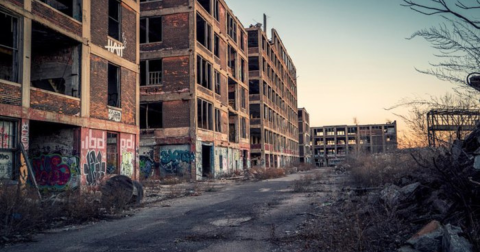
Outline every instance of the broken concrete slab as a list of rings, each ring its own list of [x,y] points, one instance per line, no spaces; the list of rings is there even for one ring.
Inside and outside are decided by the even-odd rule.
[[[469,243],[467,239],[459,235],[463,233],[463,232],[460,227],[454,226],[447,224],[444,229],[443,239],[442,244],[442,251],[447,252],[469,252],[473,251],[473,246]]]

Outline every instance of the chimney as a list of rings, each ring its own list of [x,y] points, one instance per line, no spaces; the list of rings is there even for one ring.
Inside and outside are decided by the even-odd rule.
[[[264,22],[264,32],[267,33],[267,17],[265,13],[263,14]]]

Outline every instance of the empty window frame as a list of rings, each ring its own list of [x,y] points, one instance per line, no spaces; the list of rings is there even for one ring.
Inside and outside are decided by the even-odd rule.
[[[108,64],[108,105],[114,107],[121,107],[120,104],[120,68],[117,66],[110,64]]]
[[[107,174],[118,174],[119,172],[119,168],[118,170],[119,165],[119,161],[118,140],[118,133],[107,132],[107,137]]]
[[[245,51],[245,34],[242,30],[240,33],[240,47],[242,51]]]
[[[246,81],[246,61],[242,58],[241,57],[240,64],[240,81],[243,83],[247,82]]]
[[[108,13],[108,35],[113,38],[117,40],[120,40],[121,28],[121,5],[119,1],[117,0],[109,0]]]
[[[248,45],[249,49],[251,46],[251,48],[258,47],[258,32],[256,31],[249,31],[248,34]]]
[[[0,37],[0,79],[14,82],[18,82],[19,65],[18,64],[19,56],[18,43],[19,39],[18,34],[18,18],[12,16],[5,13],[0,10],[0,33],[2,34]]]
[[[219,72],[215,70],[214,72],[215,82],[215,93],[219,95],[221,95],[221,76]]]
[[[260,94],[259,80],[250,80],[249,83],[249,94]]]
[[[209,13],[211,13],[211,7],[210,9],[211,2],[210,4],[211,0],[197,0],[200,5]]]
[[[232,71],[233,77],[236,77],[236,64],[237,52],[232,46],[228,46],[228,67],[230,67]]]
[[[215,20],[220,21],[219,18],[220,18],[219,13],[220,15],[220,7],[221,3],[219,3],[219,0],[213,0],[214,2],[213,17],[214,15]]]
[[[16,122],[12,121],[0,120],[0,154],[3,162],[0,163],[0,179],[15,179],[16,175],[14,173],[15,159],[16,161],[15,155],[17,147],[17,127]]]
[[[221,113],[219,109],[215,109],[215,131],[218,132],[222,132],[221,114]]]
[[[142,86],[155,85],[160,85],[162,84],[163,72],[163,61],[160,59],[156,60],[149,60],[141,61],[140,64],[140,85]]]
[[[212,115],[213,109],[213,105],[210,103],[201,99],[197,99],[197,123],[198,127],[204,129],[209,130],[213,130],[214,125],[213,124],[213,113]]]
[[[247,132],[246,119],[242,117],[241,120],[241,137],[245,139],[246,137],[247,139]]]
[[[141,104],[140,107],[140,128],[143,129],[159,128],[163,128],[163,105],[160,101],[159,103],[155,103]]]
[[[246,91],[247,93],[246,89],[242,88],[241,89],[241,106],[244,110],[246,107]]]
[[[45,3],[55,9],[70,17],[71,17],[81,22],[82,21],[81,16],[82,18],[82,0],[41,0],[41,2]]]
[[[237,42],[237,24],[234,18],[234,17],[229,14],[227,14],[227,31],[228,35],[232,38],[235,43]]]
[[[211,27],[205,20],[201,15],[197,14],[196,27],[197,37],[197,41],[199,42],[210,51],[211,51],[211,31],[212,31]]]
[[[211,75],[212,65],[200,56],[197,56],[197,83],[202,86],[208,89],[212,90],[212,77]]]
[[[218,58],[220,58],[220,39],[218,35],[218,34],[215,33],[214,36],[214,55]]]
[[[163,37],[163,26],[162,17],[150,17],[148,18],[144,18],[140,19],[140,43],[146,43],[161,42]]]
[[[252,71],[258,71],[259,69],[259,58],[255,56],[254,57],[250,57],[248,58],[249,64],[249,70]]]

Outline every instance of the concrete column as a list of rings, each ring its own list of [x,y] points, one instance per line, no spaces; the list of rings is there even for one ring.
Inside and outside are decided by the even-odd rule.
[[[23,57],[21,61],[22,65],[22,107],[26,108],[30,108],[30,97],[31,75],[31,46],[32,42],[31,38],[32,32],[32,20],[24,16],[23,21]],[[32,5],[31,2],[33,0],[24,0],[24,7],[26,11],[31,12]]]

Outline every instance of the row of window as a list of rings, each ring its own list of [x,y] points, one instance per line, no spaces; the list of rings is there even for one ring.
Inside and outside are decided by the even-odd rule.
[[[218,132],[222,132],[222,122],[221,111],[213,106],[213,104],[209,102],[202,99],[197,99],[197,124],[199,128]],[[240,125],[241,133],[241,138],[247,138],[247,127],[246,118],[241,117]],[[235,135],[235,127],[232,127],[232,124],[230,124],[230,135]]]

